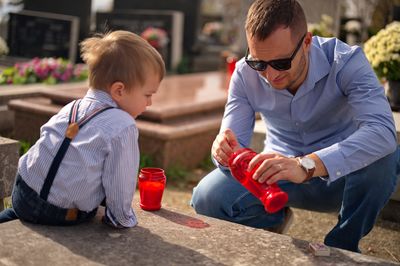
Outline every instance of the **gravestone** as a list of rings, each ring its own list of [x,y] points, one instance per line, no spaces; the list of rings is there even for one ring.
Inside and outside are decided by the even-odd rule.
[[[139,35],[147,28],[150,27],[160,28],[166,31],[169,39],[164,59],[166,62],[167,68],[173,69],[178,65],[181,60],[182,56],[183,28],[183,19],[184,21],[183,13],[178,11],[158,10],[123,10],[125,11],[101,12],[96,13],[96,32],[105,32],[109,30],[127,30],[135,33]]]
[[[184,75],[168,75],[161,83],[158,93],[153,96],[152,103],[136,120],[136,124],[139,131],[139,145],[141,153],[145,154],[152,159],[153,166],[161,167],[165,169],[172,167],[180,167],[191,169],[199,165],[205,158],[209,158],[212,143],[219,130],[224,106],[226,102],[226,76],[221,72],[210,72]],[[66,83],[42,90],[39,97],[33,97],[11,100],[8,105],[9,109],[15,112],[15,125],[14,138],[34,143],[39,137],[39,129],[45,123],[67,103],[84,96],[87,90],[87,86],[82,84],[70,84]]]
[[[7,43],[10,50],[9,56],[26,58],[41,57],[62,57],[70,60],[74,62],[77,55],[77,47],[79,23],[79,18],[71,16],[24,10],[17,13],[10,13]]]
[[[174,10],[183,12],[184,16],[184,36],[183,45],[184,53],[188,54],[192,53],[195,46],[197,42],[197,37],[199,33],[200,27],[201,0],[170,0],[166,1],[154,0],[114,0],[114,10],[138,9],[155,10],[153,9],[162,10]]]
[[[92,0],[34,0],[23,0],[25,10],[29,10],[43,12],[54,13],[64,15],[73,16],[79,18],[79,28],[78,26],[79,35],[78,42],[79,42],[88,37],[90,32],[91,18],[91,12]],[[78,53],[75,60],[81,61],[79,54]],[[78,51],[79,51],[77,44],[76,47]]]

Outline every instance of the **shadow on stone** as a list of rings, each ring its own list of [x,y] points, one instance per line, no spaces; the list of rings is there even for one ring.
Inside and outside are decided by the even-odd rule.
[[[152,213],[154,214],[175,223],[188,227],[196,229],[201,229],[206,228],[210,226],[209,224],[199,219],[186,215],[181,214],[176,212],[167,210],[166,209],[161,209],[161,210]]]
[[[200,265],[223,265],[193,250],[164,241],[161,237],[154,234],[149,230],[139,225],[134,228],[128,229],[115,230],[101,223],[99,213],[92,222],[76,226],[65,227],[51,226],[42,226],[24,223],[24,226],[28,227],[33,231],[56,243],[53,247],[46,245],[42,262],[49,262],[47,257],[60,256],[60,264],[66,263],[65,259],[69,259],[71,265],[86,264],[88,261],[106,265]],[[161,216],[171,217],[176,215],[163,211]],[[74,254],[66,256],[65,251],[61,251],[64,247]],[[185,220],[179,214],[178,220]],[[39,241],[34,245],[42,245]],[[84,261],[81,257],[87,258]]]

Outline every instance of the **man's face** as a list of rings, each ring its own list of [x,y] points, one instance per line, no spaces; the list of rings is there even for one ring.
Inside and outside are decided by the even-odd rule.
[[[272,62],[272,66],[268,64],[267,69],[258,72],[275,88],[280,90],[287,89],[296,91],[301,84],[305,79],[307,75],[308,65],[308,53],[311,41],[311,34],[307,33],[303,39],[303,35],[292,40],[290,28],[279,28],[269,35],[265,40],[261,41],[254,37],[247,36],[249,49],[247,59],[254,60],[260,60],[268,62]],[[290,68],[286,70],[278,70],[275,68],[279,68],[279,61],[273,61],[274,60],[285,59],[292,58]]]

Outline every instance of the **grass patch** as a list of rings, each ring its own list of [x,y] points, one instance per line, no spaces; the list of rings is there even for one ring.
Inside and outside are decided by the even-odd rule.
[[[7,197],[3,199],[4,207],[4,209],[10,208],[12,207],[12,203],[11,196],[9,197]]]

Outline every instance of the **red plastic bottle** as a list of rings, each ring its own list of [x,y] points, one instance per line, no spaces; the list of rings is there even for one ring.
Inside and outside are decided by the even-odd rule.
[[[255,196],[262,202],[266,211],[270,213],[274,213],[278,211],[283,208],[288,200],[288,195],[279,188],[277,184],[268,185],[264,182],[265,183],[260,183],[252,178],[253,175],[259,166],[258,164],[253,168],[251,172],[247,171],[249,163],[253,157],[258,154],[252,150],[248,148],[242,148],[233,153],[229,160],[229,164],[230,170],[233,176],[245,187]]]
[[[140,207],[144,210],[153,211],[161,209],[161,204],[163,193],[166,183],[166,177],[163,169],[159,168],[142,168],[140,171],[138,180],[140,196]]]

